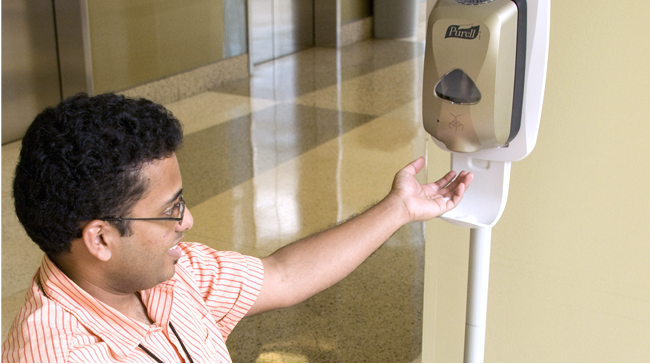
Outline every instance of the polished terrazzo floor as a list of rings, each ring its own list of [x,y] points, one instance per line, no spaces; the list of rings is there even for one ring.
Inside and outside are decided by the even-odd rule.
[[[388,192],[394,173],[413,159],[426,154],[426,135],[422,129],[420,115],[421,71],[424,47],[420,30],[418,38],[398,40],[369,40],[338,49],[314,48],[254,67],[251,78],[166,105],[185,125],[184,146],[178,155],[184,182],[184,194],[195,221],[193,229],[186,233],[186,241],[197,241],[222,250],[233,250],[256,256],[265,256],[286,244],[331,226],[379,200]],[[402,228],[358,269],[340,283],[296,306],[245,319],[235,329],[227,341],[233,360],[239,362],[417,362],[421,353],[424,240],[423,223],[413,223]],[[14,216],[10,191],[11,179],[21,142],[2,146],[2,336],[3,340],[41,258],[41,252],[27,237]]]

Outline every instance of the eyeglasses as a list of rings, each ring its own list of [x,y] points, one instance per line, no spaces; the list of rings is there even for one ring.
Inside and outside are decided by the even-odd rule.
[[[105,221],[120,221],[139,220],[144,221],[148,220],[155,221],[178,221],[179,225],[182,225],[185,209],[185,202],[181,194],[179,197],[179,202],[173,206],[170,214],[174,216],[178,215],[178,217],[169,217],[147,218],[130,218],[126,217],[114,218],[105,218],[99,219]]]

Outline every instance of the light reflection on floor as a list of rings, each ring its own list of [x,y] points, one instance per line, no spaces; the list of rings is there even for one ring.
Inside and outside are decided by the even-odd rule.
[[[425,154],[426,137],[421,126],[419,95],[424,43],[411,40],[367,40],[338,50],[314,48],[256,67],[251,79],[227,85],[166,106],[185,124],[184,148],[177,154],[184,180],[185,197],[194,217],[194,228],[186,234],[186,240],[202,242],[217,249],[239,251],[245,254],[264,256],[286,244],[324,229],[378,201],[388,192],[395,172],[413,159]],[[424,241],[422,224],[410,224],[401,229],[358,269],[340,283],[296,306],[245,319],[235,329],[227,341],[234,362],[409,362],[419,360],[421,349],[421,330]],[[41,253],[27,237],[15,218],[9,190],[20,142],[2,146],[2,174],[3,338],[24,296],[24,291],[40,261]]]
[[[266,64],[255,70],[250,82],[226,85],[214,91],[211,103],[218,103],[222,94],[248,96],[258,104],[264,99],[271,105],[227,122],[191,135],[185,149],[178,154],[183,176],[193,176],[186,183],[187,197],[195,219],[195,227],[186,236],[221,249],[233,249],[254,255],[266,255],[286,244],[324,229],[378,201],[388,192],[395,172],[413,159],[424,154],[426,137],[421,127],[419,101],[423,44],[418,42],[375,40],[352,45],[341,50],[315,48]],[[424,244],[422,224],[411,224],[401,229],[356,271],[340,283],[296,306],[245,319],[235,329],[227,341],[233,360],[239,362],[407,362],[418,360],[421,352],[421,327],[423,255]],[[214,163],[214,172],[205,172],[205,155],[232,156]]]

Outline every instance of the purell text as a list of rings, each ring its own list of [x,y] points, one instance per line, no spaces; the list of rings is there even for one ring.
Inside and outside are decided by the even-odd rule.
[[[444,38],[453,38],[470,39],[474,39],[478,36],[480,25],[474,26],[465,27],[458,25],[452,25],[448,27]]]

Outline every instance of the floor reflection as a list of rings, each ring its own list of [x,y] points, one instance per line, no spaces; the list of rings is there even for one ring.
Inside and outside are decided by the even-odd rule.
[[[340,283],[296,306],[248,318],[239,323],[227,341],[234,362],[266,362],[280,358],[287,361],[330,362],[413,362],[421,353],[421,309],[423,282],[423,241],[421,224],[412,224],[404,227],[358,269]]]
[[[229,241],[239,249],[250,254],[270,252],[292,241],[319,231],[361,210],[384,196],[396,171],[415,157],[424,154],[425,139],[420,132],[418,97],[421,89],[422,43],[372,40],[338,50],[314,48],[258,66],[249,82],[225,85],[215,92],[273,100],[276,104],[208,130],[190,135],[186,155],[179,154],[183,176],[190,176],[185,189],[197,193],[187,197],[188,203],[198,205],[199,211],[210,211],[215,205],[227,209],[234,205],[231,230],[222,226],[194,231],[201,236],[220,236],[219,247],[227,246]],[[420,358],[421,348],[424,241],[422,224],[414,223],[403,227],[359,268],[340,283],[296,306],[263,314],[243,320],[230,335],[227,344],[234,362],[410,362]],[[216,163],[226,163],[206,172],[204,160],[192,162],[191,156],[221,154],[233,156]]]
[[[194,227],[185,234],[186,241],[197,241],[221,250],[235,250],[247,255],[266,256],[282,246],[331,226],[384,197],[397,170],[425,152],[426,139],[419,116],[423,43],[418,42],[370,40],[339,49],[312,48],[257,67],[252,77],[166,106],[184,123],[184,146],[177,154],[183,178],[184,196],[194,218]],[[298,305],[243,320],[226,341],[235,362],[408,362],[417,360],[421,352],[421,317],[424,244],[422,224],[410,224],[401,229],[358,269],[340,283]],[[3,335],[22,303],[25,291],[43,255],[26,235],[14,216],[8,187],[18,155],[19,142],[2,147],[3,187],[3,276],[11,276],[12,280],[3,281]]]
[[[361,42],[339,49],[320,48],[316,47],[262,64],[255,67],[250,80],[244,80],[223,85],[218,87],[214,91],[277,101],[290,101],[297,97],[332,86],[350,79],[369,74],[406,61],[422,57],[424,53],[424,42],[409,42],[394,40],[374,40],[370,42]]]
[[[372,120],[375,116],[286,103],[273,106],[185,136],[184,146],[177,154],[184,181],[185,197],[189,207],[199,204],[209,198],[280,165],[339,136],[341,132],[345,133]]]

